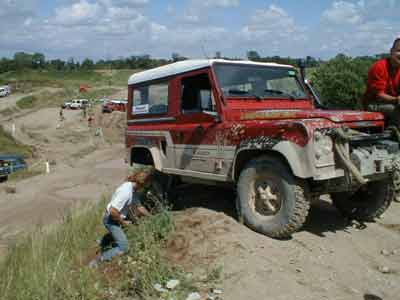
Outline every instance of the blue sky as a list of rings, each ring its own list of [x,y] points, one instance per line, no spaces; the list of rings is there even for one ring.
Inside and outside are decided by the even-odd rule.
[[[124,0],[0,0],[0,57],[9,57],[18,51],[43,53],[49,58],[66,58],[73,57],[80,60],[87,57],[94,59],[125,57],[133,55],[149,54],[153,57],[169,58],[173,52],[192,58],[204,58],[204,51],[209,56],[213,56],[217,50],[224,55],[244,58],[248,50],[256,50],[262,56],[278,55],[282,56],[303,57],[309,55],[321,58],[328,58],[340,53],[354,56],[361,55],[371,55],[388,51],[394,38],[400,35],[400,22],[396,14],[400,9],[400,0],[343,0],[338,1],[284,0],[276,1],[246,0],[192,0],[186,1]]]

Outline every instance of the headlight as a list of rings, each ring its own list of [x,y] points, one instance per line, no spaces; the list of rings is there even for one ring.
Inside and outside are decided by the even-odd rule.
[[[315,157],[318,161],[319,160],[324,157],[329,156],[332,154],[333,148],[333,142],[330,136],[323,135],[321,132],[317,131],[314,134],[314,141]]]

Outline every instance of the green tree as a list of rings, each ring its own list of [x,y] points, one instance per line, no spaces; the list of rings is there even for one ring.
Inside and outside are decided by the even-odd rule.
[[[15,62],[13,59],[2,58],[0,61],[0,73],[2,73],[15,70],[16,69]]]
[[[254,61],[258,61],[260,60],[260,56],[257,51],[253,50],[249,50],[248,52],[247,50],[247,56],[248,60]]]
[[[33,68],[36,69],[43,69],[45,66],[45,55],[41,53],[34,53],[31,58],[32,59],[31,63]]]
[[[72,58],[69,58],[66,65],[68,70],[71,71],[76,69],[76,67],[75,63],[74,58],[70,57]]]
[[[32,59],[33,55],[23,52],[16,52],[14,55],[14,59],[16,68],[17,70],[21,70],[27,68],[31,68],[32,64]]]
[[[54,70],[60,71],[64,69],[65,67],[65,62],[59,59],[54,59],[56,60],[52,60],[47,64],[51,67],[50,68],[56,69]]]
[[[354,58],[341,54],[339,54],[334,58],[323,64],[313,73],[311,77],[312,81],[320,92],[324,103],[329,107],[356,109],[361,109],[361,100],[366,88],[366,83],[369,69],[374,61],[372,58]]]
[[[88,58],[87,58],[82,62],[81,67],[82,69],[87,70],[92,70],[94,68],[94,64],[92,60]]]

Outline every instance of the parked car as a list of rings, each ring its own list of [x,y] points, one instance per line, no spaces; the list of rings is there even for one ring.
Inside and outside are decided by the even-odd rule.
[[[70,109],[82,109],[89,106],[89,100],[85,99],[74,99],[70,105],[69,106]]]
[[[105,113],[110,113],[114,111],[118,111],[125,112],[128,101],[124,99],[120,99],[120,100],[115,99],[107,102],[102,105],[102,112]]]
[[[70,108],[70,107],[72,103],[72,101],[67,101],[63,103],[62,108],[66,109],[64,108]]]
[[[5,155],[0,155],[0,182],[6,180],[7,180],[9,174],[11,174],[17,171],[23,170],[27,168],[27,165],[24,159],[21,155],[13,154],[3,154]]]
[[[10,174],[9,169],[8,162],[4,160],[0,160],[0,182],[6,181],[8,178],[9,172]]]
[[[11,89],[10,89],[9,85],[4,85],[6,86],[0,86],[0,97],[4,97],[9,95],[11,93]]]

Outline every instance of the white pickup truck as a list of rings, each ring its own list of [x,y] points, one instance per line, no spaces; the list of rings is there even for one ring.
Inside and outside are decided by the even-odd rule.
[[[4,97],[9,95],[10,93],[11,95],[11,90],[9,86],[10,85],[6,85],[4,86],[0,86],[0,97]]]

